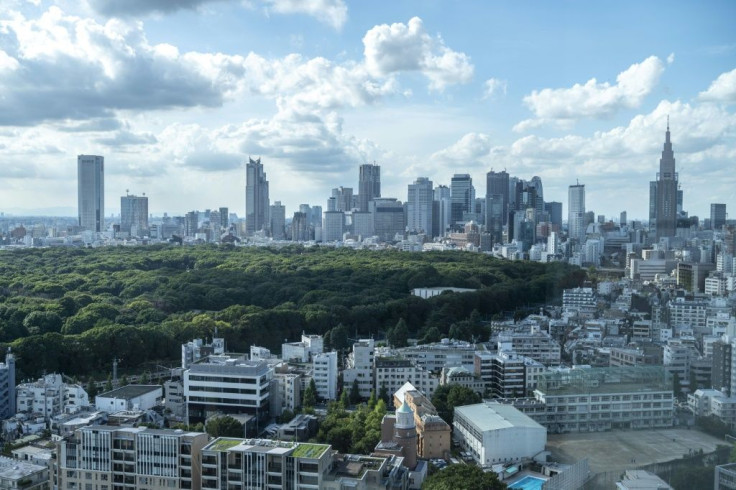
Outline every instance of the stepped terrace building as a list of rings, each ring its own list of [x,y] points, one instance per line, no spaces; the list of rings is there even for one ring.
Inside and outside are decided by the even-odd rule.
[[[545,403],[546,411],[537,421],[548,428],[549,432],[581,432],[617,429],[645,429],[671,427],[673,423],[674,396],[672,378],[663,366],[637,366],[562,370],[541,375],[534,393],[536,400]]]

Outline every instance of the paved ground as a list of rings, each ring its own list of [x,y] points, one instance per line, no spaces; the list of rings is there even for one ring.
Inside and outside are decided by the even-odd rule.
[[[592,474],[609,471],[617,471],[642,465],[673,460],[689,453],[690,450],[697,451],[702,448],[705,453],[715,450],[718,444],[728,444],[724,441],[694,429],[677,428],[642,431],[619,431],[588,433],[576,433],[557,435],[548,435],[547,450],[552,451],[552,460],[564,463],[571,463],[588,457]]]

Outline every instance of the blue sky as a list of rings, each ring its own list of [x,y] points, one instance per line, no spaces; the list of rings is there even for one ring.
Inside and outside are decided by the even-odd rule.
[[[119,213],[119,195],[146,192],[152,213],[182,214],[189,210],[225,206],[244,215],[244,159],[261,155],[271,184],[271,200],[285,202],[289,215],[301,203],[324,205],[332,187],[357,186],[358,164],[374,161],[382,166],[383,195],[406,199],[407,185],[420,175],[447,186],[453,173],[471,173],[478,197],[485,194],[485,173],[492,168],[526,179],[541,176],[546,200],[567,201],[567,186],[577,180],[586,185],[587,208],[611,217],[626,209],[630,217],[646,218],[648,183],[656,174],[668,114],[686,211],[706,218],[711,201],[736,206],[736,29],[736,2],[568,2],[255,0],[5,0],[0,4],[0,177],[5,185],[0,195],[0,211],[76,213],[76,154],[102,154],[106,160],[106,212]]]

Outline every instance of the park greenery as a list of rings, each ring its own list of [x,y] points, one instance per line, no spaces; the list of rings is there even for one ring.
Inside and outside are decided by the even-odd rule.
[[[325,335],[326,347],[346,351],[355,337],[390,338],[391,342],[402,346],[408,337],[429,341],[450,335],[460,339],[480,339],[488,334],[487,320],[557,300],[564,288],[579,286],[585,276],[584,270],[558,263],[546,264],[497,260],[484,254],[455,252],[410,253],[395,251],[357,251],[295,245],[279,249],[220,246],[179,247],[172,245],[129,247],[30,249],[0,252],[0,347],[14,351],[21,379],[51,372],[62,372],[71,376],[92,376],[104,381],[115,357],[124,371],[140,368],[143,363],[173,363],[180,355],[180,344],[194,338],[224,337],[229,352],[246,352],[253,344],[279,351],[281,342],[298,339],[302,331]],[[426,300],[409,294],[413,287],[449,286],[477,289],[463,294],[446,293]]]
[[[426,479],[422,486],[422,490],[450,490],[467,489],[490,490],[501,490],[507,488],[506,484],[498,480],[494,472],[484,472],[479,466],[463,464],[455,464],[449,466],[442,470],[434,473]]]
[[[377,399],[375,393],[372,393],[367,403],[360,404],[355,410],[349,412],[349,397],[344,389],[339,401],[329,402],[326,416],[321,424],[315,441],[332,445],[332,448],[344,453],[371,454],[381,437],[381,423],[387,411],[386,402]]]
[[[438,387],[434,392],[431,400],[438,413],[439,416],[449,424],[452,425],[454,420],[454,407],[476,404],[482,402],[481,396],[470,388],[461,385],[453,384],[445,384]]]

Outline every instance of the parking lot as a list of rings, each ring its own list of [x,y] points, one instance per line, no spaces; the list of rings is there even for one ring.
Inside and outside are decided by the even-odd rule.
[[[641,431],[619,431],[588,433],[579,433],[548,435],[547,450],[552,452],[552,460],[564,463],[571,463],[588,457],[591,470],[594,473],[617,471],[658,462],[670,461],[688,454],[691,450],[696,452],[701,449],[706,453],[714,451],[719,444],[729,444],[724,441],[694,429],[684,429],[678,428]]]

